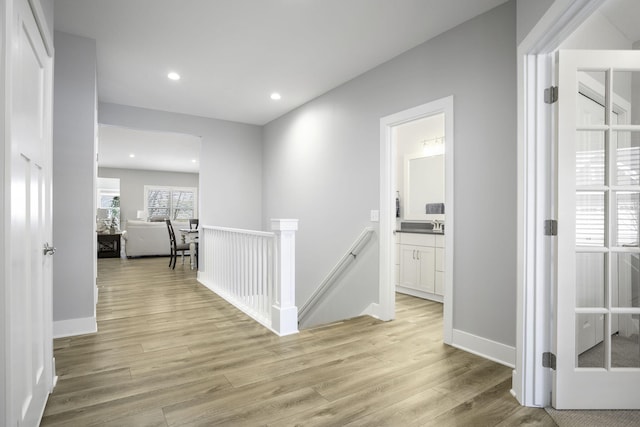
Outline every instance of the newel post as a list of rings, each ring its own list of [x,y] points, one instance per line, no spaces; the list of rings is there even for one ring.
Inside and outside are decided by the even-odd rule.
[[[272,308],[272,329],[281,336],[298,333],[298,310],[295,304],[295,233],[298,228],[298,219],[272,219],[271,224],[272,230],[276,236],[276,249],[279,254],[276,269],[277,271],[275,287],[276,295],[275,302]]]

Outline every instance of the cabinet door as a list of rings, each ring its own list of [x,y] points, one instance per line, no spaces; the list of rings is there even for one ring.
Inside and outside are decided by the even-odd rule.
[[[394,245],[395,255],[395,263],[394,267],[395,279],[395,284],[398,285],[401,283],[400,280],[400,266],[401,262],[400,253],[400,245],[401,244],[397,243]]]
[[[411,288],[418,289],[418,282],[419,276],[417,254],[416,246],[404,245],[400,245],[400,285]]]
[[[444,270],[444,249],[442,248],[436,248],[435,251],[435,267],[436,271],[440,271],[443,272]]]
[[[417,251],[418,255],[419,273],[419,279],[418,288],[430,293],[435,293],[435,249],[431,247],[419,247]]]
[[[436,270],[435,275],[435,294],[443,296],[444,294],[444,272]]]

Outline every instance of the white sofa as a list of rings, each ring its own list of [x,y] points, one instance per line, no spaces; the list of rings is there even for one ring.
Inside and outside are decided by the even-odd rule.
[[[126,228],[123,234],[125,253],[128,258],[146,256],[169,256],[171,251],[168,230],[165,222],[150,222],[135,220],[128,220],[126,223]],[[178,240],[180,236],[179,228],[189,228],[189,223],[185,222],[171,221]]]

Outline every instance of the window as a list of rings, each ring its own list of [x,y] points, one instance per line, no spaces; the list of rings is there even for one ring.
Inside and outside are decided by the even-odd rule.
[[[120,225],[120,199],[119,195],[107,194],[103,191],[99,192],[98,209],[98,216],[102,216],[106,215],[106,219],[110,220],[113,225],[118,229]]]
[[[112,227],[119,228],[120,224],[120,180],[116,178],[109,178],[97,177],[97,195],[96,199],[97,203],[96,207],[97,229],[101,230],[107,227]]]
[[[606,140],[604,131],[578,131],[576,143],[576,186],[581,187],[576,194],[576,246],[605,246],[606,225],[608,205],[612,204],[613,235],[609,244],[613,246],[628,246],[637,247],[640,240],[639,229],[640,193],[636,191],[627,191],[626,186],[637,186],[640,167],[640,144],[632,139],[631,132],[617,131],[611,133]],[[581,123],[603,125],[605,108],[602,100],[598,101],[579,91],[578,117]],[[624,110],[613,110],[610,121],[614,125],[626,122]],[[619,188],[608,193],[603,189],[605,185],[609,187],[614,186]],[[607,177],[609,166],[614,168],[612,178]],[[609,165],[609,156],[614,156],[613,165]],[[619,109],[614,103],[613,108]]]
[[[162,217],[177,220],[193,218],[197,218],[197,188],[187,187],[169,187],[145,186],[145,208],[148,218],[157,217]]]

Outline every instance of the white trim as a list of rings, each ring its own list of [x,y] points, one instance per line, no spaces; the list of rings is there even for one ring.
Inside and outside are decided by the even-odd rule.
[[[0,425],[10,424],[9,412],[11,407],[9,389],[9,372],[10,367],[8,357],[9,347],[7,343],[9,337],[8,300],[9,296],[8,291],[10,261],[8,256],[11,248],[9,241],[6,237],[10,230],[10,186],[6,176],[9,170],[9,160],[5,157],[8,152],[7,145],[10,141],[10,133],[11,121],[7,114],[10,109],[10,92],[8,88],[11,76],[9,48],[10,44],[9,18],[12,14],[12,3],[3,0],[0,6],[0,22],[2,22],[0,36],[0,187],[1,191],[0,200],[0,319]]]
[[[552,258],[555,242],[551,242],[543,236],[543,220],[554,215],[553,199],[555,195],[553,187],[553,150],[549,147],[552,140],[552,124],[551,111],[543,100],[543,90],[552,84],[552,59],[549,55],[602,4],[605,0],[556,0],[518,47],[517,79],[518,91],[518,142],[517,251],[517,306],[516,369],[513,374],[512,392],[521,404],[528,406],[546,406],[550,404],[551,383],[549,370],[541,367],[542,352],[550,350],[551,334],[550,326]]]
[[[419,290],[406,287],[400,285],[396,285],[396,292],[417,297],[441,303],[443,303],[443,296]]]
[[[547,11],[521,43],[518,47],[518,57],[528,54],[532,55],[550,53],[559,48],[560,44],[570,35],[595,11],[607,0],[555,0]]]
[[[97,322],[95,317],[87,317],[85,318],[79,318],[55,321],[53,323],[53,338],[60,338],[80,335],[97,333]]]
[[[246,309],[246,306],[239,304],[235,301],[233,297],[228,294],[223,290],[216,288],[212,281],[205,279],[198,271],[197,276],[197,281],[209,290],[233,306],[240,311],[244,313],[251,318],[278,336],[284,336],[290,334],[288,333],[282,335],[272,328],[269,322],[261,316],[255,316],[255,314]]]
[[[45,46],[46,51],[49,57],[53,58],[54,54],[54,45],[52,36],[48,26],[42,6],[40,0],[28,0],[36,21],[39,30]]]
[[[512,368],[515,366],[516,348],[485,338],[465,332],[460,330],[454,329],[452,334],[453,338],[452,346]]]
[[[360,315],[365,315],[370,316],[376,318],[378,318],[379,308],[379,304],[375,303],[372,303],[364,309],[361,313]]]
[[[394,134],[394,126],[436,114],[445,113],[445,210],[446,214],[445,229],[445,283],[443,325],[443,342],[448,343],[452,342],[453,319],[453,272],[455,218],[454,201],[454,119],[453,96],[449,96],[381,118],[380,123],[380,220],[379,247],[380,265],[379,306],[378,317],[383,320],[395,319],[395,274],[393,269],[395,255],[393,233],[395,226],[395,218],[392,214],[395,210],[395,192],[397,155]]]

